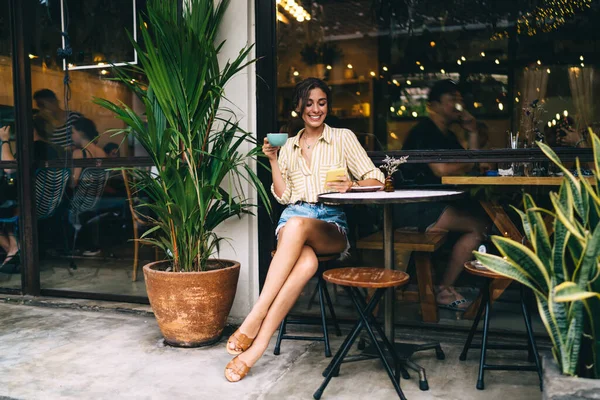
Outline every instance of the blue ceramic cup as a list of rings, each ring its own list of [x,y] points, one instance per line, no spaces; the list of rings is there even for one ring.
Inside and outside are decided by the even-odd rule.
[[[268,133],[267,136],[268,141],[271,146],[278,147],[282,147],[286,142],[288,138],[288,134],[286,133]]]

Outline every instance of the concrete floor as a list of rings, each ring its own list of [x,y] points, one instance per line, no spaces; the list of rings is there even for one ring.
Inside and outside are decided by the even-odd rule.
[[[208,348],[181,349],[164,346],[156,322],[143,306],[127,314],[115,312],[121,305],[100,304],[96,307],[88,301],[78,305],[98,312],[56,307],[69,307],[68,300],[35,302],[46,307],[0,303],[0,400],[5,396],[15,399],[289,399],[309,399],[322,380],[321,373],[328,362],[323,356],[321,343],[285,341],[280,356],[274,356],[270,349],[245,380],[236,384],[228,383],[223,376],[223,368],[231,357],[223,350],[224,343]],[[425,353],[417,359],[427,370],[431,389],[427,392],[419,392],[416,379],[402,381],[403,389],[408,399],[440,399],[451,400],[486,399],[541,400],[536,374],[531,372],[488,372],[485,391],[478,391],[474,388],[477,372],[477,350],[465,363],[457,360],[464,334],[446,334],[443,344],[447,359],[439,362],[432,353]],[[333,379],[322,399],[394,399],[396,394],[378,361],[364,361],[344,365],[338,378]],[[425,340],[434,332],[398,331],[398,336]],[[333,338],[333,349],[337,350],[342,338]],[[499,355],[492,352],[489,357],[490,361]]]

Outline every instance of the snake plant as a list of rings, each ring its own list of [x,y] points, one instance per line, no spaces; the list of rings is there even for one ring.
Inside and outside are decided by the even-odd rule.
[[[128,168],[136,190],[144,193],[149,200],[140,205],[140,210],[149,210],[147,217],[155,226],[143,235],[141,241],[161,248],[170,258],[173,272],[203,271],[209,269],[208,260],[218,252],[221,239],[215,232],[216,227],[229,218],[252,212],[254,206],[243,192],[242,188],[254,188],[265,205],[269,207],[268,194],[250,164],[259,154],[259,148],[250,133],[241,129],[233,112],[221,105],[226,84],[250,63],[251,45],[241,49],[236,58],[220,66],[220,52],[225,42],[217,42],[216,36],[229,1],[197,0],[184,1],[184,14],[178,13],[176,1],[150,0],[147,5],[147,13],[140,16],[141,43],[131,40],[138,54],[140,65],[116,70],[116,80],[130,88],[145,106],[144,115],[140,115],[127,105],[96,98],[93,102],[107,109],[126,124],[127,128],[118,132],[131,135],[141,143],[156,167],[156,171]],[[147,82],[139,82],[130,76],[131,71],[146,76]]]
[[[553,355],[563,374],[595,378],[600,378],[600,223],[600,139],[590,131],[594,155],[594,176],[590,179],[579,179],[564,166],[551,148],[541,142],[537,144],[548,158],[565,174],[559,192],[550,192],[551,210],[538,207],[529,193],[523,196],[524,211],[515,208],[521,219],[522,225],[528,244],[525,245],[505,237],[496,236],[492,239],[502,256],[474,252],[477,259],[489,269],[523,284],[534,292],[541,318],[553,344]],[[580,162],[576,161],[578,176],[582,178]]]

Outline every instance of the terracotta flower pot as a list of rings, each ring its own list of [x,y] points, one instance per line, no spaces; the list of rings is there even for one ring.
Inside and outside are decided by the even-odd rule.
[[[240,264],[234,261],[226,260],[212,260],[216,262],[224,263],[227,267],[203,272],[190,272],[182,273],[166,272],[162,269],[167,265],[164,261],[148,264],[143,267],[148,297],[162,334],[167,344],[180,347],[195,347],[213,344],[219,340],[225,325],[234,300],[239,276]]]

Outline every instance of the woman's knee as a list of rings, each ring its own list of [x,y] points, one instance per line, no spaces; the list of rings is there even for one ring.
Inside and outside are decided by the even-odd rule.
[[[298,273],[302,273],[302,275],[309,278],[313,276],[317,272],[318,266],[318,260],[316,255],[313,249],[308,246],[304,246],[301,254],[294,267],[294,268]]]
[[[288,236],[297,237],[306,233],[308,228],[307,227],[307,219],[300,217],[291,217],[285,224],[283,230],[283,234]]]

